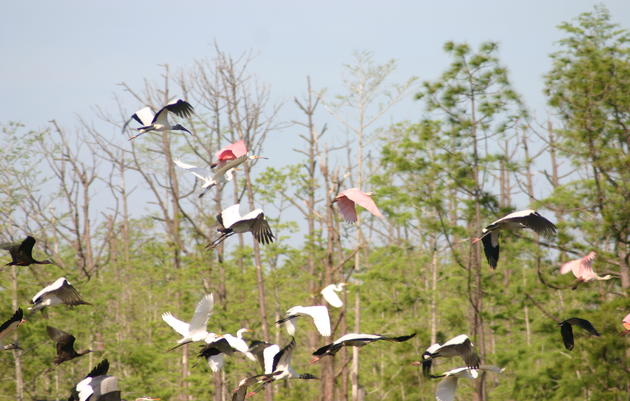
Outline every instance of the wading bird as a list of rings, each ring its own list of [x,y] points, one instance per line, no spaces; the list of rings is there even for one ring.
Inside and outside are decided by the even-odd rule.
[[[66,361],[68,361],[86,354],[93,351],[88,349],[78,352],[74,348],[75,338],[73,335],[51,326],[47,326],[47,332],[49,336],[56,344],[56,350],[57,354],[54,363],[58,365]]]
[[[240,204],[237,203],[223,210],[216,218],[219,224],[217,231],[222,233],[218,238],[208,245],[209,248],[215,248],[227,238],[235,234],[251,232],[258,243],[267,244],[273,242],[274,237],[272,232],[262,210],[256,209],[241,217],[239,212]]]
[[[337,203],[340,213],[346,222],[351,223],[357,222],[357,214],[355,204],[357,204],[368,210],[372,214],[377,217],[383,218],[383,216],[374,202],[371,198],[372,192],[363,192],[357,188],[350,188],[339,193],[331,203]]]
[[[31,302],[34,306],[28,309],[33,311],[40,310],[48,306],[63,304],[70,306],[83,305],[81,304],[90,305],[91,304],[82,300],[76,289],[75,289],[63,276],[40,291],[33,297]]]
[[[496,373],[501,373],[504,369],[495,366],[481,365],[476,369],[472,369],[468,367],[463,367],[450,370],[441,375],[431,376],[431,378],[435,378],[446,377],[436,386],[436,400],[441,401],[451,401],[455,400],[455,395],[458,379],[462,378],[475,379],[479,376],[478,370],[495,372]]]
[[[475,243],[482,240],[486,257],[489,265],[495,270],[499,259],[499,235],[501,230],[513,230],[527,228],[534,230],[537,233],[546,237],[551,237],[556,231],[556,227],[553,223],[542,216],[537,211],[528,209],[511,213],[497,220],[485,227],[482,231],[482,236],[479,238],[474,238],[472,242]]]
[[[624,331],[619,334],[624,335],[626,335],[630,333],[630,313],[624,317],[622,321],[622,324],[624,328]]]
[[[4,350],[21,349],[16,343],[8,343],[10,337],[15,331],[25,320],[23,320],[23,312],[21,308],[18,308],[13,315],[13,316],[3,323],[0,327],[0,350]]]
[[[122,131],[124,132],[126,127],[132,119],[142,125],[138,129],[138,134],[128,139],[134,139],[143,134],[150,131],[157,131],[162,132],[172,130],[184,131],[189,133],[191,132],[180,124],[171,125],[168,119],[169,112],[183,118],[189,117],[193,111],[193,107],[187,102],[181,99],[173,99],[156,113],[149,107],[145,107],[135,112],[127,122],[123,126]]]
[[[213,294],[208,294],[203,296],[197,305],[190,323],[186,323],[176,318],[169,312],[163,313],[162,318],[170,327],[182,336],[182,339],[178,340],[177,345],[169,350],[169,351],[191,342],[203,341],[207,338],[209,334],[207,331],[207,322],[214,306]]]
[[[107,375],[109,364],[108,360],[104,359],[82,380],[71,390],[71,394],[67,401],[120,401],[120,391],[118,387],[118,382],[116,377]]]
[[[574,339],[572,326],[576,325],[587,331],[594,336],[601,336],[590,322],[584,319],[574,317],[566,320],[559,323],[561,330],[561,335],[566,349],[571,351],[574,347]]]
[[[261,374],[245,378],[240,381],[237,387],[233,392],[232,401],[244,401],[248,397],[255,395],[264,385],[273,380],[273,375],[278,375],[282,372],[279,371],[274,374]],[[255,384],[259,384],[261,386],[248,394],[247,388]]]
[[[413,365],[418,365],[422,364],[423,373],[426,377],[430,377],[430,371],[433,359],[440,357],[452,358],[458,356],[463,359],[467,367],[475,369],[479,367],[480,359],[473,349],[473,345],[467,335],[462,334],[453,338],[441,345],[439,343],[435,343],[425,350],[422,356],[422,362],[414,362]]]
[[[313,352],[314,357],[311,359],[310,363],[314,363],[326,355],[334,356],[342,347],[347,346],[362,347],[370,343],[381,340],[393,342],[401,342],[406,341],[414,337],[417,333],[401,336],[388,336],[369,334],[350,333],[341,337],[330,344],[324,346]]]
[[[32,236],[28,236],[20,243],[6,243],[0,244],[0,249],[8,250],[12,258],[12,261],[6,265],[27,266],[33,264],[52,264],[51,260],[44,260],[40,261],[33,258],[32,255],[32,251],[36,241]]]
[[[563,274],[570,272],[577,278],[578,283],[572,288],[575,289],[580,282],[588,282],[594,280],[608,280],[612,278],[612,275],[598,276],[593,270],[592,263],[596,256],[596,252],[592,252],[581,258],[573,260],[563,264],[560,269],[560,273]]]
[[[213,372],[217,372],[223,367],[224,361],[224,355],[231,355],[236,351],[243,353],[247,358],[253,361],[257,360],[255,356],[249,352],[249,347],[242,337],[243,333],[251,330],[244,328],[237,331],[237,336],[226,334],[222,336],[217,336],[212,333],[207,336],[206,341],[206,345],[202,346],[198,355],[201,358],[205,358],[209,366]]]
[[[276,322],[277,325],[284,323],[286,327],[288,334],[292,336],[295,334],[295,326],[294,319],[295,319],[301,316],[311,316],[318,331],[322,336],[327,337],[331,335],[331,328],[328,310],[326,306],[294,306],[286,311],[286,316]]]
[[[321,294],[327,303],[336,308],[340,308],[343,306],[343,302],[337,293],[343,291],[343,287],[347,284],[345,283],[341,283],[337,284],[330,284],[320,291]]]

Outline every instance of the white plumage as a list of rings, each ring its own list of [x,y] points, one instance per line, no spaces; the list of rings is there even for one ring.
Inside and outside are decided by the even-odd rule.
[[[222,233],[220,237],[207,246],[213,248],[217,246],[227,238],[235,234],[242,233],[251,232],[258,243],[267,244],[273,242],[274,237],[272,232],[262,210],[257,208],[241,217],[239,210],[240,206],[238,203],[223,210],[216,218],[219,224],[217,231]]]
[[[28,309],[35,311],[50,306],[65,304],[71,306],[79,305],[88,303],[82,300],[74,287],[63,277],[61,277],[51,284],[47,286],[36,294],[31,301],[34,306]]]
[[[295,328],[294,319],[295,319],[301,316],[310,316],[312,319],[318,331],[322,336],[327,337],[331,335],[331,328],[328,310],[326,306],[320,305],[322,306],[295,306],[287,310],[285,318],[281,319],[276,322],[278,324],[284,323],[289,334],[294,336],[295,332]]]
[[[149,107],[145,107],[135,112],[127,122],[123,126],[122,131],[124,132],[127,126],[132,119],[142,125],[138,129],[138,134],[130,138],[130,140],[150,131],[158,131],[160,132],[172,130],[180,130],[190,133],[190,131],[179,124],[171,125],[168,119],[169,112],[183,118],[190,116],[194,108],[189,103],[182,99],[173,99],[156,113]]]
[[[497,373],[501,373],[504,369],[493,366],[482,365],[477,369],[472,369],[465,367],[457,368],[446,372],[442,375],[433,377],[446,377],[436,386],[436,401],[453,401],[455,398],[455,394],[459,378],[476,379],[479,375],[478,370],[491,371]]]
[[[338,284],[331,284],[327,286],[323,289],[320,292],[327,303],[336,308],[340,308],[343,306],[343,302],[337,293],[342,291],[346,283],[340,283]]]
[[[190,323],[184,322],[176,318],[169,312],[162,314],[162,319],[174,330],[183,337],[178,342],[178,346],[188,343],[198,341],[203,341],[207,338],[209,334],[207,331],[207,322],[212,311],[214,303],[213,294],[208,294],[203,296],[197,305]]]

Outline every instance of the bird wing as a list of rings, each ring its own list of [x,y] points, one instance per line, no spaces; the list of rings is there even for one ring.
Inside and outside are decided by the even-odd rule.
[[[64,345],[64,347],[69,345],[72,349],[75,341],[75,337],[68,333],[56,328],[51,326],[47,326],[47,332],[50,338],[57,343]]]
[[[223,367],[224,363],[224,356],[221,352],[220,354],[213,355],[207,358],[208,365],[213,372],[218,372]]]
[[[238,158],[247,154],[247,149],[244,140],[240,140],[227,146],[226,146],[215,153],[215,159],[219,162],[227,160],[230,160]]]
[[[265,364],[264,351],[267,347],[272,346],[272,344],[262,341],[255,340],[250,343],[249,352],[254,355],[255,358],[259,363],[263,371],[265,371]]]
[[[153,121],[155,116],[154,112],[151,108],[147,106],[135,112],[131,117],[133,119],[143,126],[150,126]],[[123,129],[124,132],[124,126]]]
[[[190,116],[194,108],[187,102],[182,99],[173,99],[166,105],[157,112],[153,119],[152,123],[158,122],[163,124],[167,124],[167,114],[165,111],[171,112],[180,117],[185,118]]]
[[[213,308],[214,303],[213,294],[205,294],[202,298],[197,305],[189,326],[189,330],[191,335],[198,332],[205,332],[207,328],[207,324],[208,320]]]
[[[344,195],[352,201],[366,209],[375,216],[382,218],[384,217],[376,205],[371,196],[364,192],[356,188],[352,188],[343,192]]]
[[[246,342],[242,339],[237,337],[230,334],[227,334],[222,337],[228,342],[229,346],[238,351],[245,354],[249,353],[249,348]]]
[[[190,325],[174,317],[170,312],[162,313],[162,318],[169,326],[183,337],[187,337],[190,331],[189,328]]]
[[[20,255],[20,256],[28,258],[32,258],[32,250],[36,242],[36,240],[31,236],[27,236],[25,240],[21,243],[17,251]]]
[[[329,315],[327,306],[320,305],[319,306],[295,307],[291,309],[293,314],[303,314],[308,315],[312,318],[317,329],[321,335],[327,337],[331,335],[331,328]]]
[[[238,221],[242,219],[239,212],[240,204],[238,203],[225,209],[221,213],[221,219],[220,223],[222,224],[225,229],[229,228]]]
[[[355,207],[355,203],[346,196],[341,194],[334,199],[344,220],[349,223],[353,223],[357,221],[357,216]]]
[[[580,258],[581,259],[577,259],[564,263],[560,268],[560,272],[561,274],[565,274],[569,272],[573,273],[575,277],[579,277],[580,275],[580,267],[582,259]]]
[[[397,336],[382,336],[382,340],[397,342],[403,342],[415,337],[416,333],[413,333],[409,335]]]
[[[573,325],[576,325],[587,331],[592,335],[596,336],[600,336],[600,335],[594,327],[588,320],[574,317],[574,318],[567,319],[565,322],[567,322]]]
[[[272,372],[281,371],[288,371],[290,364],[293,350],[296,344],[293,336],[290,342],[286,345],[277,353],[275,355],[273,359]]]
[[[280,348],[277,344],[273,344],[263,349],[264,372],[266,374],[270,374],[274,372],[275,364],[274,365],[275,356],[280,352]]]
[[[202,180],[207,181],[211,179],[212,174],[209,170],[191,165],[176,159],[173,159],[173,162],[179,167],[187,170],[191,173],[196,177]]]
[[[455,397],[455,390],[456,392],[458,378],[455,376],[451,376],[449,375],[439,382],[436,388],[436,393],[435,393],[437,401],[453,401]]]
[[[482,241],[484,248],[484,253],[489,264],[491,268],[495,269],[498,263],[500,247],[499,244],[499,231],[491,231],[490,233],[482,237]]]
[[[64,304],[73,306],[74,305],[86,304],[86,302],[82,300],[79,294],[75,288],[66,280],[64,280],[61,286],[50,292],[55,294]]]
[[[566,321],[560,323],[561,333],[562,338],[566,349],[568,350],[572,350],[574,346],[573,333],[572,327],[570,323]]]
[[[557,227],[550,221],[535,211],[531,211],[533,212],[523,217],[518,217],[516,220],[520,222],[525,226],[533,230],[537,233],[546,237],[551,237],[556,233]]]
[[[9,336],[14,332],[17,327],[18,323],[23,320],[23,312],[21,308],[18,308],[11,318],[10,318],[1,325],[0,326],[0,343],[4,337],[5,338]]]
[[[94,394],[94,390],[92,386],[93,377],[87,377],[82,380],[77,384],[75,388],[78,393],[78,401],[86,401]]]
[[[51,284],[45,287],[36,294],[32,299],[32,303],[35,303],[38,298],[39,298],[46,293],[53,291],[59,288],[63,285],[66,280],[63,276]]]
[[[462,357],[468,368],[476,368],[479,366],[480,360],[474,349],[470,339],[464,334],[457,336],[443,344],[440,348],[438,352],[448,354],[456,354]]]
[[[251,231],[255,238],[258,242],[264,244],[268,244],[274,241],[274,236],[262,210],[258,209],[259,213],[254,220]],[[246,218],[249,214],[242,219],[246,220]]]
[[[336,308],[339,308],[343,306],[343,302],[336,292],[337,284],[331,284],[327,286],[320,292],[325,300],[332,306]]]
[[[89,372],[86,376],[86,378],[89,377],[94,377],[107,374],[109,367],[109,363],[107,359],[104,359]]]

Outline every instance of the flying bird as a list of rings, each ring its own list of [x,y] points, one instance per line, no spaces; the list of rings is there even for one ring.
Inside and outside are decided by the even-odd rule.
[[[235,234],[251,232],[258,243],[267,244],[273,242],[274,237],[272,232],[262,210],[256,209],[241,217],[239,212],[240,204],[238,203],[223,210],[216,218],[219,224],[217,231],[222,232],[218,238],[208,245],[209,248],[215,248],[227,238]]]
[[[574,317],[559,323],[561,330],[561,335],[566,349],[571,351],[574,347],[574,339],[572,326],[576,325],[587,331],[594,336],[601,336],[590,322],[584,319]]]
[[[326,306],[294,306],[286,311],[286,316],[282,319],[278,320],[275,324],[285,324],[288,334],[292,336],[295,334],[295,325],[294,320],[301,316],[311,316],[318,331],[322,336],[327,337],[331,335],[331,328],[328,310]]]
[[[199,195],[200,198],[204,196],[210,189],[219,183],[222,184],[233,179],[233,169],[228,166],[228,168],[219,168],[213,171],[185,163],[179,160],[174,160],[174,163],[179,167],[187,170],[197,178],[202,181],[202,191]]]
[[[281,372],[279,371],[274,374],[261,374],[245,378],[240,381],[237,387],[233,392],[231,401],[244,401],[245,399],[254,395],[261,390],[263,386],[272,381],[273,376],[281,374]],[[253,391],[248,393],[247,388],[255,384],[259,384],[259,387]]]
[[[620,335],[626,335],[630,333],[630,313],[624,317],[622,321],[622,324],[624,328],[624,331],[620,333],[622,334]]]
[[[18,308],[13,315],[13,316],[3,323],[0,327],[0,350],[20,349],[16,343],[8,343],[9,338],[15,331],[25,320],[23,320],[23,312],[21,308]]]
[[[496,366],[482,365],[476,369],[472,369],[468,367],[462,367],[450,370],[440,375],[430,377],[435,378],[445,377],[436,387],[436,401],[454,401],[458,380],[459,378],[476,379],[479,375],[478,370],[489,371],[497,373],[501,373],[505,370]]]
[[[191,342],[203,341],[207,338],[209,334],[207,331],[207,323],[213,308],[214,303],[213,294],[208,294],[203,296],[197,305],[190,323],[186,323],[176,318],[169,312],[163,313],[162,318],[170,327],[182,336],[175,347],[169,349],[169,351]]]
[[[433,344],[425,350],[422,356],[422,365],[423,373],[426,377],[430,377],[430,371],[433,359],[440,357],[452,358],[458,356],[463,359],[467,367],[474,369],[479,368],[480,359],[474,350],[473,345],[467,335],[462,334],[453,338],[441,345],[438,343]],[[413,365],[419,365],[421,362],[414,362]]]
[[[395,342],[401,342],[406,341],[414,337],[416,333],[400,336],[388,336],[369,334],[350,333],[341,337],[333,342],[318,349],[313,353],[314,357],[309,361],[313,364],[326,355],[334,356],[342,347],[347,346],[362,347],[370,343],[381,340]]]
[[[260,365],[263,372],[271,372],[273,360],[267,361],[268,367],[265,364],[265,350],[270,347],[274,347],[273,349],[267,352],[267,353],[271,352],[275,353],[279,350],[279,346],[275,344],[268,343],[263,341],[254,340],[249,343],[249,351],[256,359]]]
[[[573,260],[563,264],[560,269],[560,273],[563,274],[570,272],[577,278],[578,284],[581,282],[587,282],[595,280],[608,280],[612,278],[612,275],[599,276],[593,271],[592,264],[597,254],[593,251],[581,258]],[[577,288],[577,283],[573,288],[573,289]]]
[[[341,283],[337,284],[330,284],[320,291],[321,294],[327,303],[336,308],[340,308],[343,306],[343,302],[337,293],[343,291],[343,287],[347,284],[345,283]]]
[[[149,107],[145,107],[135,112],[127,122],[123,126],[122,131],[124,132],[126,127],[132,119],[138,122],[141,126],[137,128],[138,134],[130,138],[130,140],[134,139],[143,134],[150,131],[155,131],[162,132],[172,130],[184,131],[189,133],[191,132],[180,124],[171,125],[168,119],[168,114],[171,113],[183,118],[189,117],[193,111],[193,107],[186,101],[181,99],[173,99],[156,113]]]
[[[118,382],[116,376],[108,376],[109,362],[105,359],[90,371],[86,377],[82,380],[71,390],[71,394],[67,401],[120,401],[120,391],[118,387]]]
[[[481,238],[476,238],[471,242],[475,243],[482,240],[486,257],[489,265],[495,270],[499,257],[499,235],[501,230],[513,230],[527,228],[534,230],[537,233],[546,237],[550,237],[556,233],[556,226],[550,221],[540,215],[537,211],[528,209],[511,213],[495,221],[487,226],[483,229]]]
[[[33,258],[32,251],[36,241],[32,236],[28,236],[20,243],[6,243],[0,244],[0,249],[8,250],[12,258],[12,261],[6,265],[27,266],[33,264],[52,264],[51,260],[44,260],[40,261]]]
[[[63,304],[70,306],[83,305],[81,304],[90,305],[91,304],[82,300],[76,289],[75,289],[63,276],[37,293],[32,299],[33,306],[28,309],[34,311],[43,309],[48,306]]]
[[[357,222],[357,214],[355,204],[357,204],[368,210],[372,214],[377,217],[383,218],[383,216],[374,202],[371,198],[372,192],[365,193],[357,188],[350,188],[339,193],[331,203],[337,203],[340,213],[346,222],[351,223]]]
[[[66,361],[68,361],[86,354],[93,351],[89,349],[77,352],[74,348],[75,338],[73,335],[51,326],[46,327],[48,335],[56,344],[56,350],[57,354],[54,360],[54,364],[58,365]]]
[[[224,361],[224,355],[231,355],[236,351],[243,353],[247,358],[253,361],[256,361],[256,357],[251,353],[249,351],[249,347],[242,337],[242,333],[250,330],[245,328],[238,330],[236,337],[230,334],[226,334],[222,336],[217,336],[212,332],[205,340],[207,344],[202,346],[198,355],[201,358],[205,358],[209,366],[213,372],[217,372],[223,367]]]

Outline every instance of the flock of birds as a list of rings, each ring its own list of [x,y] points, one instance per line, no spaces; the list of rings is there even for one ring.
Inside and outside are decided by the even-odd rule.
[[[258,340],[248,340],[243,336],[251,330],[242,327],[235,335],[210,332],[206,328],[214,305],[213,294],[206,294],[199,301],[190,322],[181,321],[169,312],[162,313],[162,320],[182,337],[171,350],[192,342],[202,342],[198,356],[206,361],[213,373],[222,370],[224,358],[237,352],[260,365],[261,373],[243,378],[233,392],[232,401],[241,401],[252,396],[274,381],[285,379],[318,379],[310,373],[297,373],[290,365],[295,346],[296,319],[306,316],[310,317],[318,333],[325,338],[332,335],[329,312],[327,305],[295,306],[287,309],[285,317],[275,322],[285,327],[291,339],[283,346]],[[468,335],[459,334],[443,344],[435,343],[426,348],[421,360],[412,364],[422,367],[423,375],[429,378],[442,378],[436,389],[436,400],[441,401],[454,401],[458,378],[477,379],[479,371],[501,373],[503,368],[482,364]],[[528,228],[548,238],[556,233],[556,226],[534,210],[524,210],[511,213],[495,221],[484,228],[479,238],[473,239],[473,243],[482,241],[487,262],[494,269],[498,265],[500,232]],[[200,197],[216,186],[224,184],[233,178],[235,169],[247,161],[264,158],[256,155],[249,155],[245,142],[240,140],[217,151],[209,170],[174,159],[175,164],[193,174],[202,183]],[[219,236],[207,246],[213,249],[232,235],[251,232],[256,241],[264,245],[273,242],[275,238],[262,210],[258,208],[241,216],[239,203],[224,209],[217,217]],[[69,401],[119,401],[121,396],[116,377],[108,375],[109,363],[105,358],[71,390]],[[148,106],[133,114],[123,127],[123,132],[132,119],[141,125],[131,140],[151,131],[190,131],[179,124],[171,125],[167,117],[171,113],[179,117],[189,117],[194,108],[186,100],[174,99],[156,113]],[[62,304],[67,306],[88,305],[66,278],[61,277],[41,290],[31,299],[30,315],[39,310],[47,319],[46,308]],[[315,363],[327,356],[333,357],[342,347],[362,347],[377,341],[404,342],[414,337],[415,333],[397,336],[360,333],[346,333],[337,339],[315,350],[310,362]],[[339,193],[334,200],[343,219],[350,223],[357,222],[357,204],[377,217],[383,218],[371,195],[356,188],[351,188]],[[48,325],[46,329],[56,348],[55,366],[92,352],[88,349],[79,351],[74,349],[75,338],[72,334]],[[35,239],[28,235],[22,242],[0,244],[0,249],[8,250],[12,259],[7,265],[26,266],[33,264],[51,264],[51,260],[35,260],[32,255]],[[609,280],[611,275],[601,277],[592,270],[595,251],[583,257],[566,263],[559,268],[562,274],[572,272],[579,283],[595,280]],[[16,329],[25,322],[23,310],[19,308],[0,327],[0,346],[2,350],[20,350],[18,343],[11,340]],[[566,349],[571,350],[574,346],[573,325],[578,326],[595,336],[600,336],[592,324],[584,319],[573,317],[559,322],[561,335]],[[329,284],[321,290],[322,298],[333,308],[344,307],[339,295],[346,283]],[[440,374],[432,374],[431,369],[433,359],[461,357],[465,365]],[[630,313],[623,318],[624,335],[630,333]],[[141,397],[135,401],[157,400],[157,398]]]

